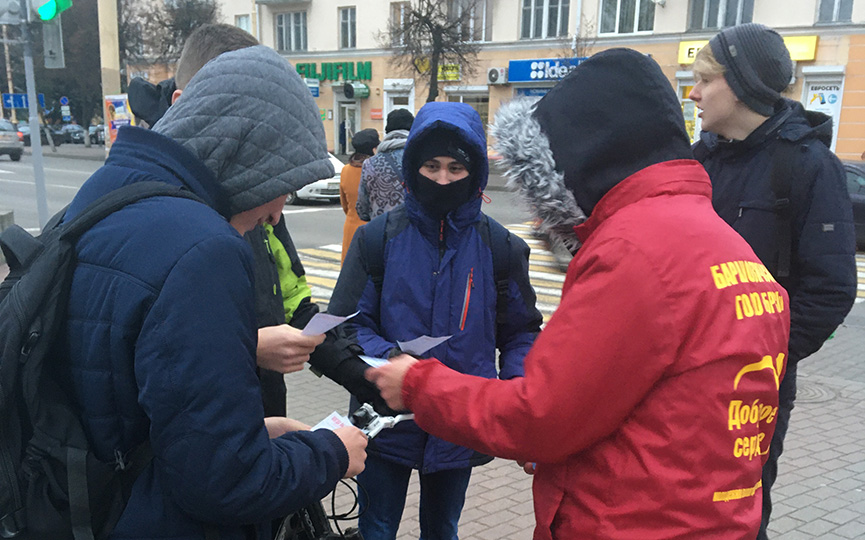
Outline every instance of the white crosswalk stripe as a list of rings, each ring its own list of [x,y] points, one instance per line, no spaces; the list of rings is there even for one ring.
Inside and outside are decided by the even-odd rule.
[[[532,235],[530,224],[515,224],[506,226],[513,233],[524,239],[531,247],[529,275],[537,296],[537,306],[543,315],[545,323],[558,306],[561,295],[561,288],[564,281],[564,275],[552,254],[544,248],[543,242]],[[328,304],[340,270],[341,244],[331,244],[314,248],[307,248],[298,250],[303,264],[314,302],[321,304]]]

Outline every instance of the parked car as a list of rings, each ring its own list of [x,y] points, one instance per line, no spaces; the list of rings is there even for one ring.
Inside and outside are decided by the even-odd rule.
[[[104,138],[105,136],[103,123],[98,125],[89,127],[89,135],[91,144],[104,144]]]
[[[286,204],[295,204],[300,200],[324,200],[332,202],[339,202],[339,196],[340,175],[344,164],[332,154],[328,154],[335,171],[335,175],[330,178],[319,180],[305,186],[296,192],[289,193]]]
[[[851,198],[853,209],[853,214],[855,226],[857,250],[865,250],[865,162],[844,161],[843,163],[847,178],[847,187]]]
[[[64,140],[64,136],[62,133],[42,125],[40,130],[41,136],[41,142],[43,146],[48,146],[49,144],[46,133],[50,129],[54,146],[60,146]],[[31,146],[31,139],[30,126],[25,123],[19,123],[18,130],[21,134],[21,137],[25,146]]]
[[[84,144],[85,140],[85,130],[82,126],[75,124],[69,124],[63,126],[60,130],[64,137],[64,143]]]
[[[20,161],[23,151],[23,143],[17,131],[12,123],[6,120],[0,119],[0,155],[4,154],[10,156],[11,161]]]

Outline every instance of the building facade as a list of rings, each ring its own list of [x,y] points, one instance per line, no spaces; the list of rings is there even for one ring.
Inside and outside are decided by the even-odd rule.
[[[786,95],[810,108],[828,113],[835,119],[834,151],[843,159],[859,159],[865,151],[865,0],[557,0],[447,0],[450,10],[473,9],[468,37],[481,46],[473,71],[465,66],[442,66],[438,99],[472,104],[485,121],[492,121],[500,104],[517,96],[541,96],[585,56],[611,47],[629,47],[651,55],[660,65],[681,98],[687,126],[695,138],[700,131],[698,112],[687,96],[694,82],[690,67],[695,54],[722,27],[755,21],[775,28],[784,37],[795,63],[795,74]],[[386,115],[395,108],[419,109],[429,92],[424,80],[394,67],[381,37],[390,21],[401,17],[408,2],[381,0],[221,0],[223,21],[244,28],[286,57],[306,79],[320,110],[330,148],[340,153],[340,131],[345,131],[350,152],[350,133],[373,127],[383,132]]]

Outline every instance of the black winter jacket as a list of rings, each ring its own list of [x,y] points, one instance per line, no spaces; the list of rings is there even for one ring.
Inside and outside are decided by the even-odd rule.
[[[801,104],[787,100],[780,109],[743,141],[727,141],[711,133],[704,133],[694,148],[695,157],[703,163],[713,183],[713,204],[719,215],[747,240],[758,256],[790,295],[791,329],[788,360],[794,363],[816,352],[846,316],[855,300],[857,285],[855,258],[855,239],[851,203],[846,189],[845,176],[841,163],[829,149],[832,133],[831,118],[821,113],[805,111]],[[778,217],[773,209],[778,198],[773,191],[770,180],[777,152],[784,152],[783,145],[794,145],[792,172],[792,243],[789,277],[778,277]]]

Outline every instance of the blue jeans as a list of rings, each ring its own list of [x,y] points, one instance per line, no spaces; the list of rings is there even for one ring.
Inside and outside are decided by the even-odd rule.
[[[367,457],[365,469],[357,478],[361,486],[359,501],[361,514],[358,525],[364,540],[395,540],[405,505],[407,489],[412,469],[372,456]],[[471,474],[471,467],[426,474],[420,473],[420,540],[458,540],[458,523],[465,499],[465,495]]]

